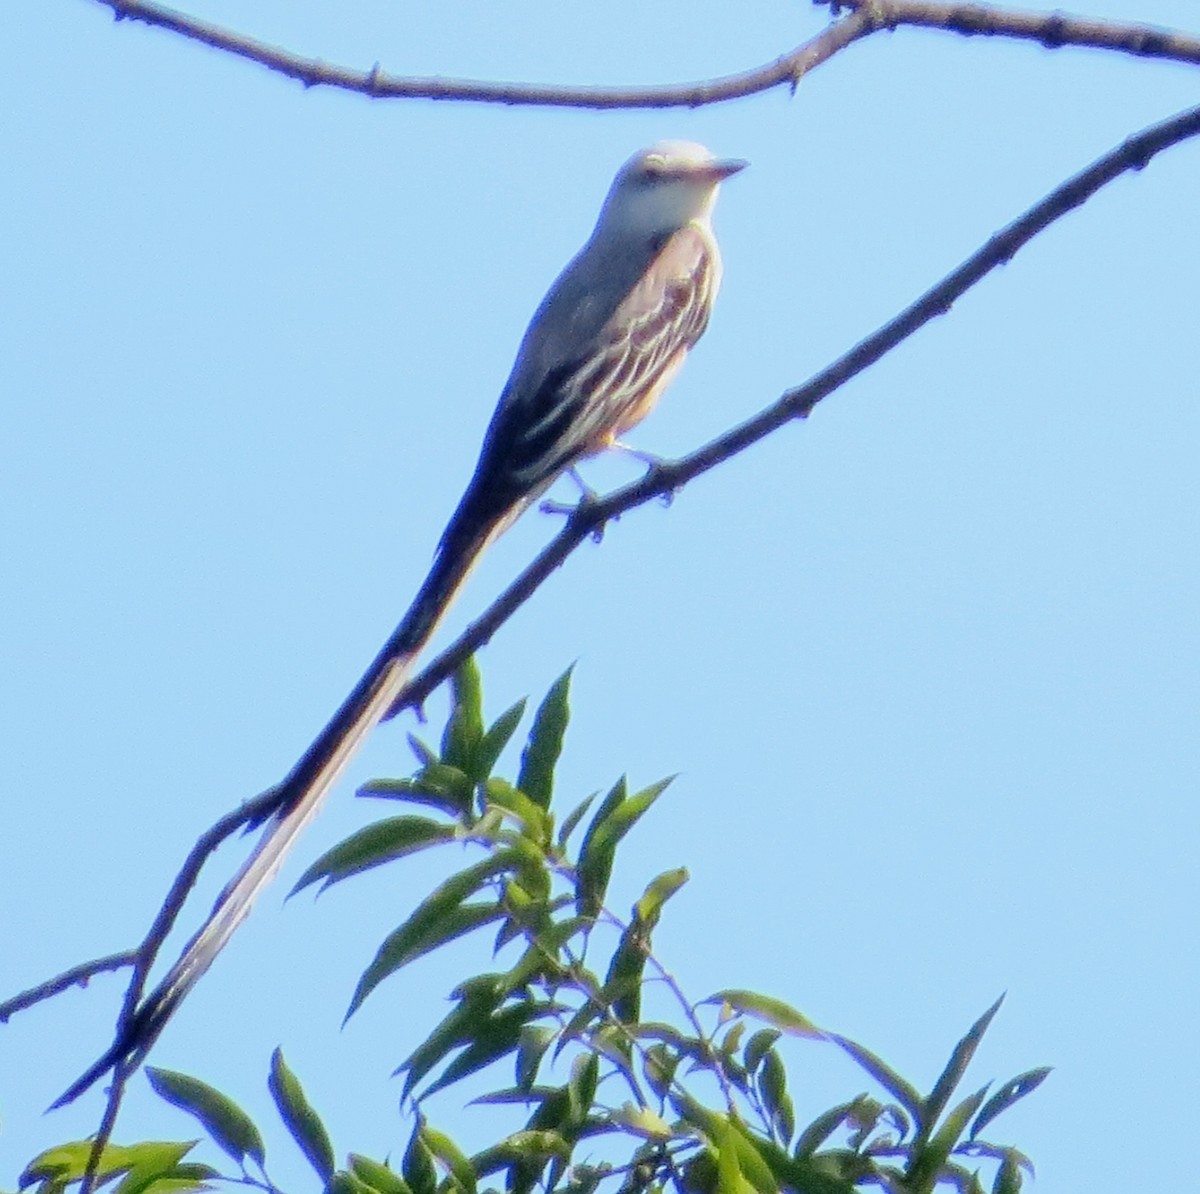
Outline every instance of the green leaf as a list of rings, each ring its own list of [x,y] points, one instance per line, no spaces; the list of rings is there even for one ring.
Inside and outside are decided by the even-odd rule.
[[[165,1143],[133,1146],[129,1149],[130,1164],[125,1175],[115,1188],[114,1194],[137,1194],[154,1186],[177,1183],[176,1189],[193,1190],[205,1188],[203,1178],[179,1177],[180,1163],[184,1155],[192,1149],[194,1143],[180,1144]]]
[[[779,1040],[782,1034],[778,1029],[763,1029],[754,1033],[748,1040],[743,1053],[743,1063],[747,1071],[752,1073],[756,1070],[769,1049]]]
[[[545,809],[549,808],[553,791],[555,767],[560,756],[565,733],[570,717],[569,699],[572,668],[567,669],[552,686],[536,712],[533,726],[523,752],[517,785],[534,803]]]
[[[1005,1157],[998,1169],[992,1188],[992,1194],[1019,1194],[1023,1183],[1021,1167],[1014,1156],[1010,1155]]]
[[[438,754],[420,738],[415,734],[411,732],[407,734],[407,742],[422,768],[438,761]]]
[[[435,1194],[437,1186],[437,1176],[432,1154],[423,1136],[424,1117],[419,1115],[402,1162],[402,1173],[413,1194]]]
[[[676,1133],[664,1119],[648,1108],[635,1106],[632,1102],[627,1102],[611,1113],[610,1117],[613,1122],[619,1124],[632,1134],[643,1139],[664,1142],[675,1138]]]
[[[688,870],[682,867],[666,871],[657,876],[647,887],[643,895],[636,903],[633,910],[635,919],[651,929],[657,925],[663,905],[689,880]]]
[[[322,1121],[306,1097],[299,1081],[284,1060],[281,1049],[276,1048],[272,1056],[271,1070],[268,1083],[269,1090],[286,1127],[307,1159],[323,1182],[328,1182],[334,1171],[334,1155],[330,1139]]]
[[[567,1084],[570,1106],[569,1122],[571,1127],[577,1130],[583,1126],[592,1110],[599,1078],[599,1057],[594,1053],[590,1052],[576,1058],[572,1064],[570,1079]]]
[[[601,997],[618,1021],[626,1024],[637,1022],[640,1018],[641,983],[648,954],[648,941],[636,925],[632,923],[623,932],[607,973]]]
[[[197,1118],[217,1146],[239,1164],[248,1156],[262,1166],[265,1159],[264,1144],[257,1127],[244,1110],[224,1094],[202,1081],[181,1073],[148,1066],[145,1071],[152,1087],[163,1099]]]
[[[348,1158],[351,1170],[361,1181],[380,1194],[413,1194],[402,1177],[385,1164],[376,1161],[359,1154],[351,1153]]]
[[[399,816],[379,821],[355,833],[325,853],[307,869],[292,889],[293,895],[318,880],[324,880],[321,891],[352,875],[392,861],[432,846],[455,840],[456,834],[454,827],[425,817]]]
[[[553,1029],[541,1026],[527,1025],[521,1031],[515,1064],[515,1081],[518,1088],[527,1093],[532,1090],[542,1060],[556,1035]]]
[[[810,1123],[801,1134],[796,1143],[794,1153],[795,1158],[809,1157],[845,1122],[853,1118],[855,1109],[867,1095],[863,1094],[854,1100],[838,1105],[823,1113]]]
[[[554,1005],[545,1002],[525,1001],[497,1012],[482,1024],[466,1047],[422,1093],[421,1097],[425,1098],[482,1069],[510,1052],[515,1051],[519,1043],[521,1030],[526,1024],[552,1010]]]
[[[488,778],[499,757],[518,726],[524,713],[526,702],[523,698],[504,712],[486,732],[477,750],[476,767],[478,777],[481,782]]]
[[[576,876],[576,896],[580,915],[596,916],[602,906],[611,872],[617,845],[673,780],[669,777],[626,798],[626,784],[623,778],[613,787],[590,824],[581,848]]]
[[[922,1112],[917,1118],[918,1129],[916,1143],[918,1147],[932,1132],[937,1121],[963,1076],[982,1038],[1004,999],[1003,994],[975,1023],[956,1046],[946,1067],[938,1079],[929,1097],[922,1105]]]
[[[558,1132],[547,1130],[521,1130],[510,1135],[495,1145],[474,1156],[470,1161],[478,1177],[483,1177],[518,1162],[533,1162],[542,1164],[556,1155],[569,1160],[571,1147]]]
[[[340,1170],[335,1172],[325,1186],[323,1194],[376,1194],[375,1188],[353,1171]]]
[[[642,1055],[643,1073],[650,1088],[660,1099],[665,1097],[682,1057],[664,1044],[656,1043],[646,1048]]]
[[[1037,1088],[1052,1071],[1052,1067],[1038,1067],[1013,1078],[993,1094],[984,1105],[970,1129],[969,1138],[974,1140],[981,1130],[1016,1102]]]
[[[775,1131],[785,1143],[790,1139],[795,1129],[793,1105],[786,1089],[786,1070],[778,1053],[772,1049],[767,1052],[758,1080],[759,1090]]]
[[[459,818],[464,817],[470,808],[474,785],[469,775],[459,769],[434,760],[411,779],[375,779],[361,786],[357,791],[356,796],[396,800],[433,807]]]
[[[494,979],[481,976],[482,981],[462,985],[456,995],[461,1001],[397,1069],[394,1073],[406,1072],[406,1078],[403,1097],[407,1098],[416,1084],[451,1051],[476,1037],[505,996]]]
[[[501,779],[492,778],[487,780],[485,790],[487,800],[508,812],[520,825],[525,836],[543,849],[549,848],[551,821],[546,811],[532,800],[522,791]]]
[[[822,1039],[826,1036],[813,1022],[782,1000],[747,990],[737,989],[726,989],[707,998],[703,1003],[724,1003],[738,1013],[749,1015],[772,1025],[781,1031],[804,1037]]]
[[[557,842],[560,849],[564,849],[567,841],[594,801],[597,793],[593,793],[587,797],[565,818],[558,833]]]
[[[482,694],[480,674],[474,657],[467,657],[451,677],[452,709],[443,736],[441,746],[442,762],[459,770],[473,779],[479,778],[476,774],[476,753],[483,737]]]
[[[905,1187],[908,1194],[932,1194],[947,1159],[986,1097],[988,1088],[985,1086],[962,1102],[947,1115],[943,1123],[923,1147],[914,1143]]]
[[[206,1189],[208,1181],[220,1175],[208,1166],[181,1161],[197,1142],[150,1141],[130,1146],[109,1145],[103,1150],[96,1171],[97,1183],[102,1185],[121,1173],[125,1175],[115,1188],[125,1194],[139,1194],[152,1188],[165,1194],[169,1191],[192,1191]],[[46,1150],[31,1161],[18,1180],[21,1189],[40,1183],[41,1194],[61,1194],[68,1184],[81,1179],[87,1167],[93,1145],[91,1139],[69,1143]]]
[[[871,1051],[851,1040],[836,1033],[829,1033],[827,1038],[837,1044],[856,1061],[858,1065],[889,1091],[916,1122],[920,1123],[923,1110],[923,1102],[917,1090]]]
[[[94,1141],[89,1139],[59,1145],[44,1151],[31,1161],[18,1179],[19,1186],[23,1187],[45,1180],[68,1182],[81,1178],[89,1161]],[[128,1170],[136,1164],[170,1167],[176,1164],[194,1147],[196,1142],[163,1142],[145,1142],[134,1146],[107,1145],[103,1150],[96,1170],[98,1177],[110,1176]]]
[[[434,1157],[444,1165],[450,1175],[453,1185],[464,1194],[475,1194],[476,1188],[475,1172],[469,1160],[447,1135],[424,1124],[421,1130],[423,1140]]]
[[[418,906],[403,924],[389,935],[360,979],[347,1013],[347,1020],[381,981],[416,958],[502,915],[499,905],[494,902],[463,905],[463,901],[499,874],[521,868],[523,861],[521,854],[514,850],[501,850],[449,878]]]

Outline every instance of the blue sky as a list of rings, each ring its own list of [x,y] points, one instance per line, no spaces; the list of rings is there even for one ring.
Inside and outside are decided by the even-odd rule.
[[[634,149],[664,136],[696,138],[753,166],[723,189],[717,217],[727,270],[712,328],[636,446],[677,455],[759,409],[873,329],[1046,191],[1133,131],[1196,101],[1194,70],[1089,53],[901,30],[850,49],[799,87],[696,112],[587,113],[372,101],[299,85],[77,0],[31,5],[9,29],[0,126],[0,381],[6,433],[0,438],[0,715],[6,764],[0,856],[0,994],[139,939],[187,847],[219,814],[278,779],[332,710],[407,605],[467,476],[525,323],[554,274],[588,234],[613,171]],[[1053,1078],[1000,1126],[1038,1162],[1042,1189],[1067,1189],[1135,1157],[1142,1188],[1168,1187],[1197,1117],[1196,815],[1200,492],[1195,360],[1200,145],[1188,143],[1107,189],[812,416],[585,546],[501,632],[480,658],[494,713],[578,662],[564,792],[681,776],[630,845],[614,895],[620,906],[664,866],[687,864],[694,878],[663,921],[661,952],[689,991],[760,987],[866,1044],[927,1087],[960,1033],[1003,990],[1009,997],[977,1061],[979,1081],[1051,1063]],[[423,862],[283,905],[290,878],[376,810],[350,798],[354,781],[407,772],[406,721],[377,734],[272,891],[159,1043],[155,1062],[203,1076],[262,1114],[269,1052],[279,1043],[329,1120],[339,1151],[394,1152],[407,1134],[390,1071],[437,1016],[456,969],[433,964],[379,990],[343,1032],[338,1025],[359,972],[435,875]],[[613,83],[705,78],[770,60],[819,29],[826,11],[786,1],[416,4],[207,4],[189,11],[326,60],[402,73]],[[40,1111],[106,1044],[121,984],[102,978],[0,1030],[0,1186],[39,1148],[94,1129],[99,1097],[45,1119]],[[439,642],[481,609],[556,525],[531,513],[495,549],[470,583]],[[826,1046],[791,1054],[811,1114],[861,1089],[861,1078]],[[120,1134],[191,1136],[192,1125],[139,1090]],[[1197,28],[1186,0],[1107,1],[1087,12]],[[299,1191],[310,1178],[280,1132],[270,1143],[281,1179]],[[588,467],[599,487],[629,478],[628,460]]]

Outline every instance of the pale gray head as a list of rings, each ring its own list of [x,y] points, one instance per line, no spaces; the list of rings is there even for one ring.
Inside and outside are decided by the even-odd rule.
[[[660,142],[635,154],[618,171],[602,209],[596,232],[655,237],[672,232],[696,220],[708,223],[720,182],[746,167],[745,161],[717,158],[704,146],[693,142],[669,140]]]

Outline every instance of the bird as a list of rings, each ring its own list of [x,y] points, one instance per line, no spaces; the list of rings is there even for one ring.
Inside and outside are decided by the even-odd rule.
[[[740,159],[720,159],[699,143],[670,139],[635,153],[616,173],[590,237],[555,280],[531,320],[484,437],[476,468],[440,539],[430,569],[408,611],[330,721],[275,790],[275,808],[253,853],[218,897],[212,911],[159,984],[120,1025],[112,1047],[51,1106],[65,1106],[118,1064],[128,1074],[140,1064],[177,1008],[233,934],[318,809],[344,767],[372,729],[402,705],[402,690],[415,662],[483,551],[576,462],[613,447],[650,412],[707,326],[723,270],[711,220],[719,185],[747,165]]]

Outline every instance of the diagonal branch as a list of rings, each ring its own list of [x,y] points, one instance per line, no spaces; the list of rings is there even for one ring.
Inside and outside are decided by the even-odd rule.
[[[303,56],[150,0],[97,0],[114,11],[114,18],[141,21],[259,64],[308,86],[329,86],[379,98],[489,103],[503,105],[613,109],[697,107],[757,94],[784,85],[794,90],[803,76],[858,39],[907,24],[967,35],[983,34],[1035,41],[1051,49],[1069,45],[1200,65],[1200,37],[1151,26],[1005,9],[977,3],[937,2],[933,0],[813,0],[816,5],[828,5],[835,17],[843,10],[850,14],[831,22],[821,33],[774,60],[746,71],[703,81],[640,87],[580,87],[394,75],[384,72],[378,63],[364,71]]]
[[[94,977],[102,973],[134,966],[138,959],[138,951],[127,951],[110,955],[77,965],[54,977],[0,1003],[0,1024],[5,1024],[13,1014],[27,1009],[76,985],[83,987]]]
[[[407,685],[397,707],[419,708],[433,690],[446,680],[466,658],[477,651],[587,537],[599,537],[607,523],[639,505],[672,494],[688,482],[738,454],[792,420],[806,417],[818,403],[870,366],[934,318],[948,312],[954,302],[992,270],[1006,263],[1039,233],[1126,172],[1142,170],[1158,153],[1200,133],[1200,106],[1138,132],[1055,189],[1000,232],[914,302],[804,384],[784,393],[777,401],[743,423],[678,461],[659,463],[638,480],[601,499],[581,502],[560,532],[476,621]]]

